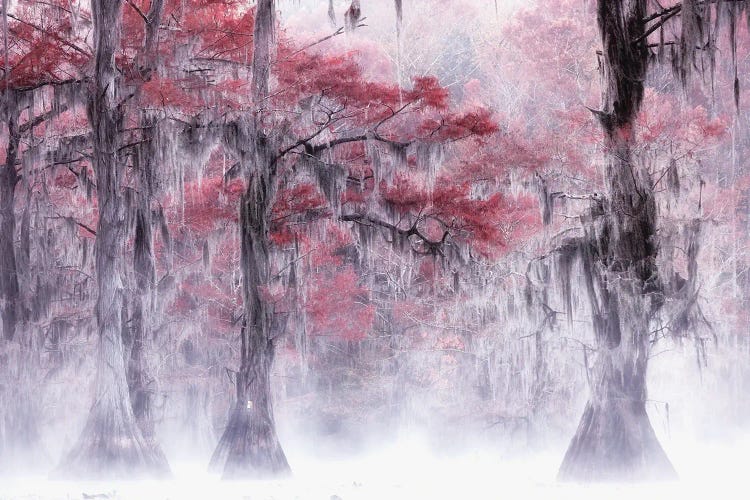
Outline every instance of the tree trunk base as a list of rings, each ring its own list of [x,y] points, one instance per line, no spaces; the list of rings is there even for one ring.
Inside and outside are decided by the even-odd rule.
[[[623,400],[608,402],[600,406],[588,402],[577,431],[567,451],[558,474],[558,480],[563,481],[584,482],[677,480],[677,474],[657,438],[648,418],[643,402]]]
[[[0,338],[0,474],[24,472],[49,465],[50,459],[45,448],[41,432],[43,422],[42,401],[42,389],[38,384],[39,367],[33,354],[37,346],[22,345],[27,339],[17,338],[16,342],[5,342]]]
[[[229,422],[211,459],[209,469],[214,472],[223,472],[222,479],[264,479],[284,477],[290,475],[291,471],[284,453],[278,440],[273,424],[252,410],[248,410],[243,407],[236,407],[232,412]]]
[[[159,479],[171,477],[171,473],[167,460],[160,448],[144,439],[134,419],[114,412],[99,413],[93,412],[90,416],[85,428],[74,449],[66,456],[53,474],[53,478],[94,479],[140,479],[144,478]]]
[[[4,398],[4,408],[0,409],[0,473],[9,472],[14,472],[37,469],[43,464],[47,464],[50,460],[44,448],[39,430],[40,414],[36,405],[32,403],[27,394],[16,394],[17,400]],[[13,407],[11,401],[15,401],[17,406]]]

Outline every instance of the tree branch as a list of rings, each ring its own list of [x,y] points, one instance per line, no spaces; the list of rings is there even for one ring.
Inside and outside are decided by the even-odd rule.
[[[132,0],[125,0],[127,4],[135,10],[142,19],[147,26],[151,23],[147,17],[139,7],[132,2]]]
[[[49,111],[41,115],[37,116],[32,120],[25,123],[19,127],[19,132],[24,133],[30,130],[39,125],[45,121],[58,115],[63,113],[68,110],[68,104],[63,104],[57,108]]]
[[[12,14],[8,13],[7,14],[8,17],[33,28],[38,31],[47,35],[58,41],[64,45],[69,47],[76,51],[89,57],[91,57],[91,54],[83,49],[74,44],[51,32],[33,23],[23,20]]]
[[[310,145],[309,152],[314,155],[338,145],[355,142],[361,142],[370,139],[400,147],[408,147],[414,141],[404,142],[395,141],[384,138],[378,134],[373,134],[369,136],[365,134],[354,136],[335,139],[326,143],[315,145]]]
[[[428,247],[428,252],[418,252],[413,246],[412,248],[416,253],[429,254],[437,252],[441,246],[446,243],[449,232],[445,230],[441,240],[431,240],[419,231],[417,226],[420,218],[415,221],[409,229],[402,229],[395,225],[383,220],[375,218],[366,214],[355,213],[351,214],[344,214],[339,219],[344,222],[352,222],[365,225],[381,227],[387,229],[408,239],[413,235],[420,239],[422,243]]]

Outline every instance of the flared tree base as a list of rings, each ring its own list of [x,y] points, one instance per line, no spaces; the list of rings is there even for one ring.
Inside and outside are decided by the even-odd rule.
[[[212,472],[222,472],[222,479],[266,479],[282,477],[290,475],[291,471],[284,453],[278,440],[273,424],[269,419],[261,417],[258,412],[239,407],[233,410],[229,422],[211,459],[209,467]]]
[[[105,414],[91,414],[78,442],[72,451],[66,455],[62,462],[52,474],[53,478],[66,479],[157,479],[167,478],[172,475],[165,456],[158,446],[145,440],[133,418],[109,412]]]
[[[672,480],[677,479],[676,473],[658,440],[648,418],[643,402],[622,400],[599,405],[588,402],[576,433],[567,451],[558,474],[558,480],[580,482],[622,482]]]

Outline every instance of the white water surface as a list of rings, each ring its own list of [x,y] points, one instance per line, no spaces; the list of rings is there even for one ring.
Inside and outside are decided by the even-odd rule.
[[[488,450],[471,450],[450,456],[434,454],[426,444],[416,439],[407,439],[364,455],[333,460],[323,460],[293,449],[287,451],[294,474],[290,479],[267,481],[222,481],[218,476],[207,474],[204,463],[172,463],[174,478],[161,481],[126,481],[92,482],[54,481],[43,475],[5,478],[0,481],[0,499],[81,499],[90,498],[135,499],[309,499],[313,500],[400,499],[573,499],[577,500],[636,499],[750,499],[748,484],[750,457],[750,437],[711,444],[667,442],[663,443],[682,479],[676,482],[628,485],[614,484],[582,485],[556,483],[555,476],[563,450],[510,459]]]

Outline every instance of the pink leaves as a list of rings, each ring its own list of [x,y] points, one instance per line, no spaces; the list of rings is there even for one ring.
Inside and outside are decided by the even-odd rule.
[[[371,330],[375,315],[375,306],[368,303],[366,291],[358,283],[358,277],[350,267],[330,274],[319,275],[311,291],[307,301],[307,311],[311,324],[311,335],[333,337],[343,340],[363,340]]]
[[[721,115],[712,117],[706,108],[700,105],[683,109],[675,97],[647,89],[642,110],[638,118],[638,138],[645,147],[654,148],[670,147],[677,156],[690,155],[694,152],[712,145],[724,136],[728,128],[727,118]]]
[[[454,112],[427,119],[420,125],[420,135],[428,140],[435,142],[450,142],[470,138],[480,139],[485,138],[495,133],[499,130],[497,123],[489,110],[484,108],[480,108],[461,112]]]
[[[308,183],[301,183],[280,192],[273,209],[273,215],[276,221],[309,211],[320,210],[326,206],[326,202],[324,197],[319,191],[315,185]]]
[[[8,85],[12,88],[34,87],[47,82],[60,82],[80,77],[80,71],[89,59],[90,54],[81,33],[75,30],[69,14],[52,2],[48,4],[24,2],[20,2],[12,7],[12,13],[8,20],[8,50],[7,59],[9,70],[6,76]],[[6,57],[0,57],[0,67],[4,66]]]
[[[407,93],[407,99],[413,101],[420,101],[424,106],[438,110],[445,110],[448,106],[448,99],[449,95],[447,89],[441,87],[437,79],[431,75],[426,77],[418,77],[414,79],[412,90]]]

